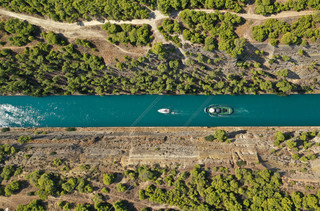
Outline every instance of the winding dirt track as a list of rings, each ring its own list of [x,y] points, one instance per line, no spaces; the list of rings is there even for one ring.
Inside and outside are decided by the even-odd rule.
[[[82,22],[82,26],[75,23],[70,23],[60,22],[54,21],[50,19],[44,19],[36,17],[30,15],[22,14],[5,10],[0,7],[0,14],[3,15],[17,18],[22,20],[26,20],[31,23],[35,25],[41,26],[44,28],[52,28],[69,31],[77,31],[85,26],[98,26],[103,24],[103,23],[95,20],[91,21],[86,21]],[[300,16],[312,14],[316,12],[311,10],[301,11],[302,12],[290,11],[282,12],[275,15],[266,16],[255,14],[245,13],[245,14],[230,12],[231,14],[235,14],[244,18],[249,19],[264,20],[272,18],[283,18]],[[116,23],[121,24],[125,23],[130,24],[147,24],[151,25],[153,29],[157,28],[155,22],[162,19],[170,17],[160,13],[159,11],[153,11],[152,14],[153,17],[148,19],[135,19],[128,21],[118,21],[110,20],[111,23]],[[206,9],[198,9],[194,11],[203,11],[209,13],[215,12],[214,10]],[[222,13],[228,12],[224,10],[220,10],[221,14]]]
[[[307,10],[298,12],[294,11],[287,11],[279,13],[278,14],[265,16],[256,14],[248,13],[237,13],[224,10],[218,10],[222,13],[229,12],[229,13],[237,15],[245,19],[264,20],[266,20],[272,18],[281,18],[296,17],[306,15],[314,14],[316,12],[312,10]],[[194,11],[202,11],[207,13],[211,13],[215,11],[208,9],[197,9]]]
[[[99,26],[104,23],[95,20],[91,21],[87,21],[81,22],[81,25],[74,23],[57,22],[47,18],[45,19],[36,17],[29,15],[17,13],[5,10],[0,7],[0,15],[3,15],[16,18],[23,20],[27,20],[30,23],[41,27],[50,30],[58,31],[63,32],[65,36],[72,38],[79,37],[80,31],[82,37],[86,36],[87,37],[105,38],[106,37],[105,33],[97,33],[97,30],[89,28],[95,26]],[[152,14],[153,18],[145,19],[136,19],[129,21],[121,21],[109,20],[109,22],[119,24],[147,24],[151,26],[153,31],[157,33],[156,21],[169,17],[169,16],[162,15],[159,11],[153,11]]]
[[[94,27],[99,26],[103,24],[103,22],[95,21],[87,21],[81,22],[81,25],[74,23],[57,22],[47,18],[40,18],[29,15],[12,12],[8,11],[4,9],[0,8],[0,15],[2,15],[17,18],[22,20],[26,20],[30,23],[41,27],[45,29],[54,31],[60,33],[69,38],[87,38],[106,39],[106,33],[100,30]],[[120,21],[108,20],[112,23],[123,24],[149,24],[152,28],[155,39],[155,42],[161,42],[166,43],[164,38],[157,28],[157,21],[170,17],[160,13],[158,10],[151,12],[151,18],[147,19],[135,19],[128,21]],[[230,12],[246,19],[263,20],[274,18],[283,18],[300,16],[307,15],[315,13],[315,11],[306,10],[306,11],[297,12],[293,11],[282,12],[276,15],[264,16],[255,14],[251,14],[251,12],[243,14]],[[204,9],[199,9],[195,11],[203,11],[209,13],[215,12],[214,10]],[[125,53],[136,54],[125,50],[118,46],[117,48]],[[224,10],[220,10],[221,14],[222,13],[228,12]]]

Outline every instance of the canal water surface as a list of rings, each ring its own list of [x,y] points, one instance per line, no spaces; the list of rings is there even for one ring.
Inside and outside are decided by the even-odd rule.
[[[122,95],[117,96],[54,96],[37,98],[25,96],[0,96],[0,127],[105,127],[128,126],[320,126],[320,95],[292,95],[284,97],[273,95],[248,95],[232,96],[228,95],[206,96],[191,95],[181,96],[149,95],[134,96]],[[211,117],[204,112],[204,108],[213,104],[223,105],[232,107],[234,111],[233,115],[225,116]],[[170,108],[175,114],[161,114],[156,111],[162,108]]]

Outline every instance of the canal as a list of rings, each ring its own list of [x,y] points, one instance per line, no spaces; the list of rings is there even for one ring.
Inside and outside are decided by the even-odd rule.
[[[284,97],[273,95],[241,95],[237,96],[223,95],[212,96],[196,95],[171,96],[161,95],[141,95],[137,96],[123,95],[117,96],[54,96],[37,98],[26,96],[0,96],[0,127],[98,127],[139,126],[320,126],[320,95],[292,95]],[[211,117],[204,112],[204,108],[214,104],[228,106],[234,108],[234,114],[227,116],[223,116]],[[161,114],[156,111],[162,108],[170,108],[175,114]]]

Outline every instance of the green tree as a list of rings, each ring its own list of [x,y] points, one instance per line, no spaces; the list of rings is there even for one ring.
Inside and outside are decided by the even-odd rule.
[[[285,141],[285,136],[281,131],[277,131],[274,136],[274,139],[280,141],[281,142]]]
[[[123,201],[116,201],[113,205],[115,211],[129,211],[129,210],[126,206]]]
[[[215,44],[216,42],[214,38],[210,37],[206,37],[205,40],[205,50],[207,51],[211,51],[215,49],[216,48],[216,44]]]
[[[13,182],[6,186],[4,192],[5,192],[5,196],[10,196],[16,192],[20,189],[20,186],[19,181],[13,181]]]
[[[286,143],[287,147],[291,149],[292,148],[296,147],[297,145],[297,143],[293,140],[288,140]]]
[[[126,184],[118,183],[116,186],[116,190],[119,192],[125,192],[128,188]]]
[[[167,53],[165,48],[163,44],[161,43],[154,43],[152,48],[151,50],[154,54],[158,55],[159,59],[163,59],[167,57]]]
[[[219,130],[214,131],[214,132],[213,136],[216,137],[214,138],[221,142],[225,141],[227,139],[227,135],[226,131],[222,130],[219,129]]]
[[[33,210],[40,211],[44,211],[45,209],[41,202],[41,200],[35,200],[31,201],[29,204],[23,205],[18,205],[17,210],[18,211],[29,211]]]
[[[31,136],[27,135],[28,136],[23,135],[18,138],[18,142],[22,144],[25,143],[30,142],[28,141],[32,141],[32,140]]]
[[[111,173],[109,174],[103,174],[103,182],[105,185],[109,185],[113,183],[115,181],[116,175],[117,174]]]
[[[288,32],[284,34],[281,40],[281,42],[287,45],[297,44],[298,38],[296,35],[290,32]]]

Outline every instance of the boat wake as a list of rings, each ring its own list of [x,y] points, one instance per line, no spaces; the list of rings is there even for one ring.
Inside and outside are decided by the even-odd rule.
[[[177,111],[174,111],[170,114],[177,115],[190,115],[190,114]]]
[[[20,108],[9,104],[0,104],[0,127],[19,126],[39,126],[39,120],[43,119],[43,117],[39,114],[40,113],[31,107]]]
[[[235,111],[235,113],[249,113],[249,111],[247,109],[243,108],[237,108]]]
[[[181,111],[174,110],[170,109],[166,110],[159,109],[158,112],[163,114],[178,115],[189,115],[191,114],[181,112]]]

